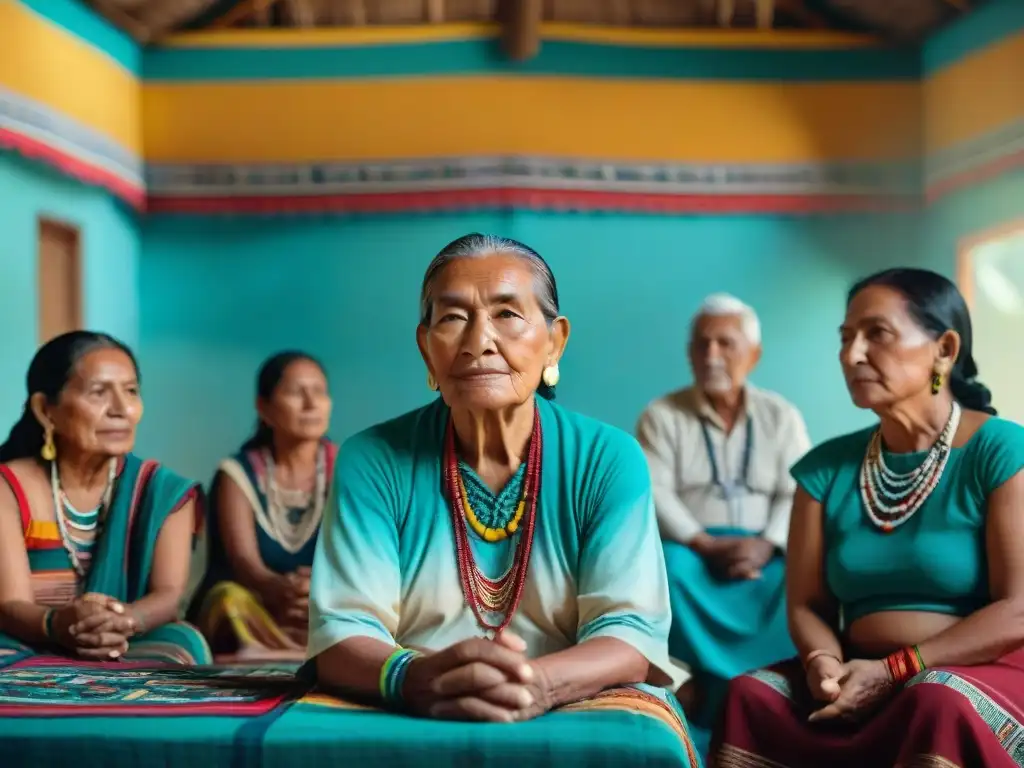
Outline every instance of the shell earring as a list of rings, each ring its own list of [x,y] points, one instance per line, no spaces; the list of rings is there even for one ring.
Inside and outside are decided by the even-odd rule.
[[[432,373],[428,371],[427,378],[427,384],[428,388],[432,391],[438,391],[439,387],[437,382],[435,378]]]
[[[45,440],[40,452],[40,455],[43,460],[51,462],[55,460],[56,456],[56,449],[53,440],[52,429],[47,429],[45,433]]]
[[[552,388],[556,386],[560,379],[560,373],[558,365],[557,364],[545,367],[542,373],[542,381],[547,387]]]

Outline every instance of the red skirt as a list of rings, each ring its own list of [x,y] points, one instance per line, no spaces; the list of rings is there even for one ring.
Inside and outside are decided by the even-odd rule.
[[[797,659],[735,678],[730,685],[722,717],[712,740],[709,763],[712,768],[851,768],[889,768],[1007,768],[1024,766],[1024,649],[985,666],[931,668],[911,680],[884,708],[865,722],[806,722],[814,705],[807,690],[803,671]]]

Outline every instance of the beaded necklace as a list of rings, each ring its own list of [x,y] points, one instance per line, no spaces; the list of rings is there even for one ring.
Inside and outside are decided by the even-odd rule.
[[[519,528],[526,509],[526,503],[523,493],[526,464],[524,463],[500,493],[495,496],[469,466],[460,461],[458,476],[465,520],[479,537],[488,542],[499,542],[511,537]],[[514,506],[510,509],[510,500]]]
[[[289,554],[297,554],[317,531],[323,515],[327,494],[326,447],[321,443],[316,454],[315,483],[312,494],[297,493],[278,487],[275,475],[275,466],[271,450],[264,451],[263,459],[266,473],[265,492],[267,500],[265,519],[267,533]]]
[[[533,431],[529,445],[522,497],[513,520],[503,529],[498,529],[508,537],[522,525],[522,534],[516,542],[510,567],[497,579],[490,579],[481,572],[476,563],[468,538],[468,529],[476,517],[466,499],[455,447],[454,427],[450,418],[447,426],[444,453],[444,481],[449,500],[458,567],[464,595],[482,630],[495,636],[509,625],[522,598],[535,528],[541,475],[542,437],[539,414],[535,412]],[[503,614],[502,620],[496,625],[487,620],[485,613]]]
[[[860,471],[860,492],[865,511],[871,522],[885,533],[890,533],[905,523],[920,509],[940,480],[950,455],[952,444],[961,416],[961,407],[954,401],[947,423],[920,466],[907,473],[896,473],[886,466],[882,450],[882,440],[880,427],[871,437]]]
[[[60,533],[62,544],[70,559],[73,569],[81,579],[87,575],[91,563],[92,553],[99,533],[98,528],[102,521],[102,515],[110,505],[117,466],[117,459],[110,459],[107,483],[98,506],[86,512],[80,512],[72,505],[62,487],[56,461],[50,462],[51,488],[57,525]]]

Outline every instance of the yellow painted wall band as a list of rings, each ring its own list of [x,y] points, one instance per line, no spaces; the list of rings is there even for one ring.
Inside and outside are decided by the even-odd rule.
[[[1013,122],[1024,120],[1024,31],[972,54],[933,75],[924,82],[924,111],[923,120],[926,152],[935,152],[992,132]]]
[[[0,1],[0,86],[47,105],[84,126],[105,135],[133,153],[142,153],[142,130],[140,110],[141,86],[133,75],[115,62],[73,35],[14,3]]]
[[[611,81],[542,77],[454,77],[405,80],[180,84],[148,83],[144,89],[143,116],[147,161],[297,162],[314,160],[387,159],[453,155],[517,153],[536,155],[674,161],[798,162],[803,161],[905,159],[919,152],[919,93],[917,83],[847,83],[763,84],[660,81]]]

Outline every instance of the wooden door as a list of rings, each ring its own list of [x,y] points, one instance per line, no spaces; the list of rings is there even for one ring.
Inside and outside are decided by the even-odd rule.
[[[38,341],[42,344],[63,333],[82,328],[81,271],[80,236],[77,228],[63,223],[40,218],[38,228],[39,239],[38,262]]]

